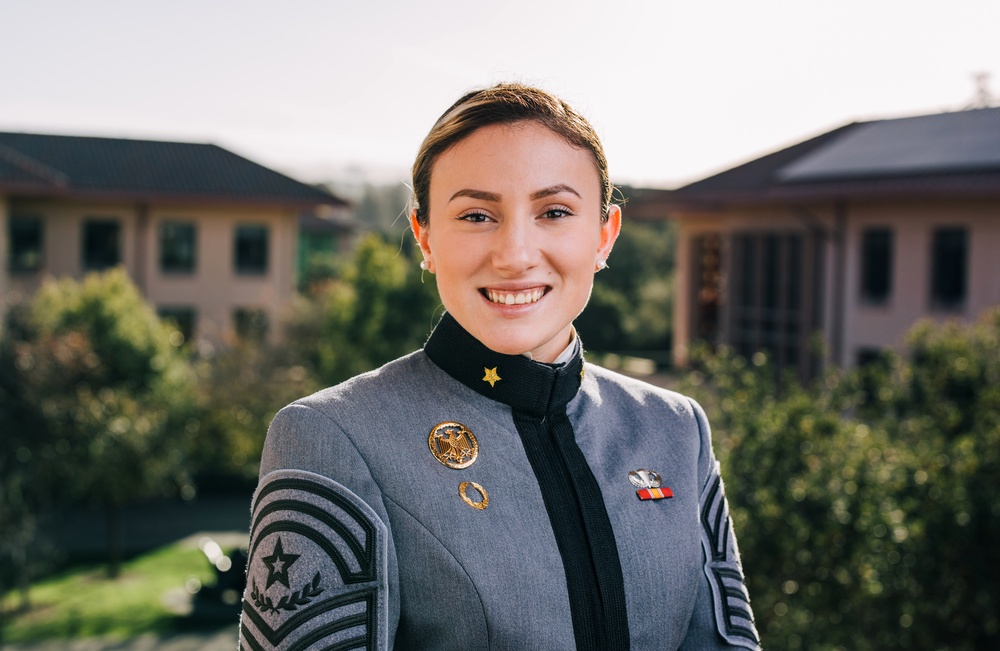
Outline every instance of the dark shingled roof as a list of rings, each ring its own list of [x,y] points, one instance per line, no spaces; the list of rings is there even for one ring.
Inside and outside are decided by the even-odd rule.
[[[783,180],[800,181],[853,177],[857,178],[955,172],[969,172],[1000,169],[1000,109],[982,109],[891,120],[882,120],[858,125],[832,142],[800,158],[781,170],[779,174]]]
[[[215,145],[127,139],[11,133],[0,133],[0,191],[38,196],[60,196],[136,200],[169,200],[279,204],[296,206],[347,205],[344,201],[324,191],[302,183]]]
[[[726,204],[906,197],[1000,196],[1000,107],[907,118],[849,124],[678,189],[671,194],[670,202],[676,207],[708,207]]]

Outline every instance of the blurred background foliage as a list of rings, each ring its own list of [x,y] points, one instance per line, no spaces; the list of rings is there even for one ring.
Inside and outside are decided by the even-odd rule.
[[[972,325],[919,323],[912,329],[902,352],[886,352],[879,360],[847,374],[835,370],[810,387],[777,377],[762,354],[749,361],[724,351],[699,356],[698,371],[685,374],[684,389],[701,400],[711,421],[759,627],[767,648],[832,650],[921,649],[993,649],[1000,640],[1000,475],[1000,312],[997,308]]]
[[[81,283],[66,279],[45,284],[25,310],[11,312],[0,347],[0,430],[4,432],[0,462],[0,507],[5,545],[14,545],[13,556],[23,559],[36,532],[37,515],[74,500],[99,505],[105,509],[109,536],[109,574],[118,574],[119,555],[120,509],[126,501],[152,495],[169,495],[186,480],[189,438],[184,424],[197,413],[195,375],[186,355],[179,349],[175,331],[163,324],[120,268],[101,275],[90,275]]]
[[[1000,631],[1000,405],[1000,309],[972,325],[920,323],[913,329],[905,347],[850,373],[834,370],[809,387],[775,374],[762,353],[747,361],[725,350],[703,351],[680,377],[681,389],[702,401],[713,427],[759,627],[768,649],[996,649]],[[121,270],[47,284],[29,305],[7,313],[0,340],[0,591],[20,586],[25,608],[28,585],[56,559],[40,538],[40,522],[73,505],[99,503],[106,509],[109,527],[109,571],[116,572],[115,519],[123,500],[154,496],[193,499],[200,494],[227,491],[252,492],[266,428],[274,413],[287,402],[419,348],[442,312],[432,274],[420,273],[418,252],[399,221],[393,219],[359,239],[350,257],[326,261],[302,286],[281,347],[250,341],[205,354],[156,317]],[[597,275],[591,303],[576,322],[589,353],[639,353],[662,361],[670,350],[675,236],[671,223],[627,223],[606,270]],[[398,214],[395,206],[372,213]]]
[[[361,238],[354,250],[353,258],[340,268],[338,276],[321,285],[313,285],[311,294],[302,297],[290,322],[288,331],[287,354],[296,360],[325,386],[345,380],[421,347],[441,313],[433,274],[420,271],[417,247],[408,239],[404,245],[393,242],[388,235],[369,233]]]

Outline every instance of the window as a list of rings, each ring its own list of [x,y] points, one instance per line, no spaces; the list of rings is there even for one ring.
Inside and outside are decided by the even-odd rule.
[[[171,307],[160,307],[157,311],[159,316],[162,320],[171,322],[183,336],[185,342],[191,342],[196,323],[196,312],[194,308],[178,306]]]
[[[731,284],[732,300],[728,310],[728,341],[738,353],[748,358],[758,351],[767,351],[776,367],[798,367],[805,351],[804,334],[808,333],[807,311],[803,309],[803,290],[807,285],[803,278],[807,268],[804,236],[798,233],[760,232],[748,232],[734,235],[732,242]]]
[[[237,308],[234,312],[234,329],[237,336],[241,341],[252,342],[262,342],[266,337],[269,323],[267,314],[264,310],[244,308]]]
[[[160,270],[165,273],[183,273],[190,274],[195,270],[196,250],[196,229],[193,224],[180,222],[165,222],[160,225],[159,232],[160,254]]]
[[[12,216],[9,221],[9,271],[14,272],[35,272],[41,270],[43,257],[43,232],[41,220],[37,217],[17,216]]]
[[[268,265],[268,231],[266,226],[259,226],[243,225],[237,227],[235,234],[235,270],[241,274],[266,274]]]
[[[865,303],[884,304],[890,298],[892,281],[893,234],[891,230],[884,228],[874,228],[863,230],[861,248],[861,298]]]
[[[117,220],[103,219],[87,220],[83,226],[83,262],[85,270],[102,270],[121,264],[121,248],[120,225]]]
[[[692,243],[694,254],[694,276],[695,288],[693,337],[713,345],[718,343],[721,298],[722,294],[721,237],[718,233],[709,233],[694,237]]]
[[[947,309],[959,308],[966,298],[967,286],[967,260],[968,238],[967,229],[959,227],[938,228],[933,232],[931,270],[931,297],[932,307]]]

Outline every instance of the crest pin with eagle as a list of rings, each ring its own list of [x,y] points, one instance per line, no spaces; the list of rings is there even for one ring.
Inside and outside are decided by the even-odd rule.
[[[431,430],[428,440],[429,449],[435,458],[444,465],[453,469],[463,469],[469,467],[476,461],[479,451],[479,444],[474,434],[462,423],[446,421],[437,425]]]

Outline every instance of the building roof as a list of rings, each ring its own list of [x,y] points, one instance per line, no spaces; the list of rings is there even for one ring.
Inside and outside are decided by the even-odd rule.
[[[344,206],[346,202],[325,191],[302,183],[215,145],[190,143],[91,137],[29,134],[25,133],[0,133],[0,191],[29,196],[52,196],[143,201],[191,201],[257,203],[299,206],[331,205]]]
[[[351,219],[345,215],[339,213],[323,215],[318,215],[311,212],[307,212],[299,215],[298,227],[300,232],[314,233],[341,233],[352,232],[358,229],[358,225]]]
[[[1000,108],[987,108],[899,119],[852,123],[680,188],[670,195],[674,206],[706,206],[715,204],[906,197],[1000,196]]]

